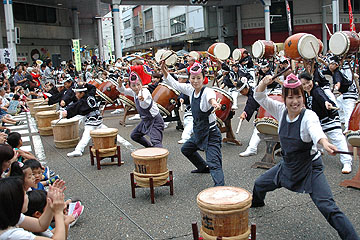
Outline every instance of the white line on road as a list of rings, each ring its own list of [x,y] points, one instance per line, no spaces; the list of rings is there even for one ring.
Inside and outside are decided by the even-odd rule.
[[[133,152],[133,150],[134,152],[137,148],[125,139],[118,134],[117,137],[117,141],[126,148]],[[102,124],[106,127],[108,127],[104,124]]]

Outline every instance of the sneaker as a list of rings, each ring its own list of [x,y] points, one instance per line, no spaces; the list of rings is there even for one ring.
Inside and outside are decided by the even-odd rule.
[[[78,200],[75,204],[74,209],[74,211],[78,209],[78,208],[82,206],[81,202],[79,201]]]
[[[117,109],[111,112],[111,114],[121,114],[119,113],[124,112],[124,109],[120,108],[118,109]]]
[[[135,114],[134,116],[129,118],[129,120],[140,120],[140,115],[139,114]]]
[[[67,154],[68,157],[79,157],[83,155],[82,152],[75,150],[74,151]]]
[[[45,167],[44,174],[43,172],[44,178],[43,180],[49,180],[50,178],[50,172],[49,167]]]
[[[345,163],[342,169],[342,174],[347,174],[351,173],[352,169],[351,164],[349,163]]]
[[[178,144],[184,144],[187,140],[186,139],[182,139],[178,141]]]
[[[16,126],[21,125],[22,125],[26,122],[22,121],[19,121],[15,123]]]
[[[164,125],[164,129],[168,128],[169,124],[169,122],[165,122]]]
[[[209,167],[206,167],[206,168],[202,170],[198,169],[192,170],[191,173],[210,173],[210,171]]]
[[[69,225],[70,227],[74,226],[77,221],[82,213],[83,213],[84,209],[84,205],[83,207],[82,205],[76,209],[75,208],[72,214],[75,218],[75,220],[71,223]]]
[[[59,180],[59,176],[57,175],[51,178],[47,181],[48,185],[50,185],[54,183],[58,178]]]
[[[255,155],[258,153],[255,151],[247,150],[239,154],[240,157],[246,157]]]
[[[233,110],[237,110],[239,108],[237,106],[233,105],[231,109]]]

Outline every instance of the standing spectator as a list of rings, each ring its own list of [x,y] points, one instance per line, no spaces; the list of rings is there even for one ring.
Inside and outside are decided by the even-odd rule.
[[[15,86],[19,86],[19,85],[21,86],[28,80],[24,77],[23,72],[23,67],[20,65],[19,64],[16,68],[16,72],[14,76],[14,84]]]
[[[47,59],[46,62],[46,67],[44,72],[45,82],[50,82],[54,84],[55,84],[55,82],[53,76],[54,71],[52,67],[52,61],[49,59]]]

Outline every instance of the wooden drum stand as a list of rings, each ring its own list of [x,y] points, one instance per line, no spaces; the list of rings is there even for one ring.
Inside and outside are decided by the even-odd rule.
[[[218,125],[221,132],[222,133],[226,133],[226,137],[224,139],[223,137],[223,142],[226,143],[231,142],[239,146],[243,145],[242,144],[239,140],[236,139],[234,133],[232,129],[231,120],[235,114],[235,111],[231,110],[229,115],[227,119],[223,122],[221,120],[217,119]]]
[[[265,141],[266,143],[266,152],[260,162],[256,162],[250,167],[255,168],[269,169],[276,165],[275,160],[275,151],[280,148],[279,138],[278,135],[273,135],[260,133],[258,134],[260,138],[260,139]]]

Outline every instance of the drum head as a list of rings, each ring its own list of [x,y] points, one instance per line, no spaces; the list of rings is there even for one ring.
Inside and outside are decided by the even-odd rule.
[[[167,50],[165,49],[159,49],[155,54],[155,58],[156,62],[158,62],[159,63],[161,59],[162,54]]]
[[[335,32],[331,37],[329,43],[329,48],[332,53],[336,55],[340,55],[344,54],[348,51],[350,44],[349,40],[346,35],[340,32]]]
[[[168,89],[172,91],[173,91],[178,97],[181,93],[175,89],[164,83],[159,83],[159,85],[167,87]]]
[[[192,51],[189,53],[189,57],[190,56],[196,59],[197,60],[199,60],[200,56],[200,54],[196,51]]]
[[[214,54],[217,58],[221,60],[225,60],[230,56],[231,52],[231,51],[228,45],[224,43],[217,43],[214,49]]]
[[[59,115],[59,112],[56,112],[56,110],[51,110],[47,111],[42,111],[35,114],[37,115],[43,116],[54,115]]]
[[[242,51],[239,49],[235,49],[232,54],[232,58],[236,61],[240,60],[242,57]]]
[[[51,125],[53,126],[64,125],[69,125],[78,124],[79,120],[80,119],[62,119],[59,121],[58,119],[56,120],[51,121]]]
[[[299,54],[305,59],[312,59],[316,57],[319,51],[320,46],[317,38],[311,34],[304,34],[300,39],[297,46]],[[311,45],[312,43],[313,47]],[[314,46],[314,50],[313,48]]]
[[[212,89],[216,92],[217,92],[228,98],[231,102],[233,102],[233,98],[227,93],[229,92],[226,92],[226,91],[222,89],[217,87],[213,87]]]
[[[236,187],[222,186],[220,187],[214,187],[206,189],[199,193],[197,197],[198,201],[208,204],[213,205],[229,205],[227,206],[236,205],[250,200],[251,198],[251,194],[247,191],[241,188]]]
[[[165,62],[166,65],[171,66],[175,64],[176,64],[178,58],[176,54],[169,50],[167,50],[162,54],[161,59],[162,60],[166,59]]]
[[[116,134],[118,133],[118,129],[116,128],[104,128],[100,129],[96,129],[91,131],[90,134],[91,135],[95,135],[99,136],[104,135],[104,136],[109,135]]]
[[[256,58],[262,58],[264,55],[265,51],[265,47],[262,41],[259,40],[255,42],[252,46],[252,53],[255,59]]]
[[[131,155],[137,157],[135,156],[142,157],[147,157],[152,158],[150,157],[165,155],[169,153],[167,149],[154,147],[150,147],[150,148],[139,149],[131,153]]]

